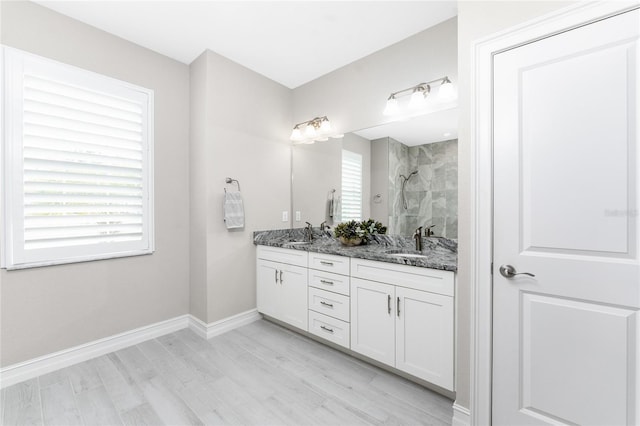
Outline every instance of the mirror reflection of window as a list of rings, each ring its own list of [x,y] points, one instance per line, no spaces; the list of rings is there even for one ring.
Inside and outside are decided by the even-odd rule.
[[[341,218],[342,221],[356,220],[358,221],[362,220],[363,178],[363,166],[362,155],[348,150],[342,149],[342,179]]]

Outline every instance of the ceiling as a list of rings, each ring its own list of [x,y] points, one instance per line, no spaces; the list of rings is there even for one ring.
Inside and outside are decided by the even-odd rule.
[[[36,3],[182,62],[188,65],[205,50],[209,49],[290,88],[294,88],[457,15],[456,1],[240,1],[152,1],[148,0],[138,1],[55,1],[41,0]]]

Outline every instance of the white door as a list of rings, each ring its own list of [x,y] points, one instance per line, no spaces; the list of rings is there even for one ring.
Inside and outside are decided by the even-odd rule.
[[[395,309],[394,286],[355,278],[351,278],[351,349],[368,357],[391,366],[395,366]]]
[[[400,287],[396,287],[396,368],[452,391],[454,390],[454,326],[453,297]]]
[[[640,269],[639,264],[639,154],[640,53],[639,49],[640,13],[636,10],[586,25],[495,55],[494,60],[494,215],[493,366],[492,423],[497,425],[544,424],[640,425],[639,350]],[[534,273],[504,278],[498,269],[509,264],[519,273]]]

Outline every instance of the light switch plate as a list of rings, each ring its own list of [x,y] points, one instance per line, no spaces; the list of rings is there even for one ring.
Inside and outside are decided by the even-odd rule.
[[[295,214],[295,221],[297,222],[301,221],[301,213],[300,211],[296,211]]]

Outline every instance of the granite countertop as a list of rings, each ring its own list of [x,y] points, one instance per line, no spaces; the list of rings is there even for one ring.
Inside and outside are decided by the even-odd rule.
[[[457,271],[457,241],[448,239],[436,237],[423,238],[423,249],[420,253],[415,250],[415,242],[413,238],[390,235],[376,235],[374,239],[364,245],[353,247],[347,247],[343,245],[328,231],[321,231],[317,228],[313,228],[314,238],[310,244],[294,244],[305,240],[304,228],[291,229],[260,231],[254,232],[254,244],[278,247],[357,258],[450,271]],[[421,254],[427,257],[413,257],[391,256],[395,253]]]

